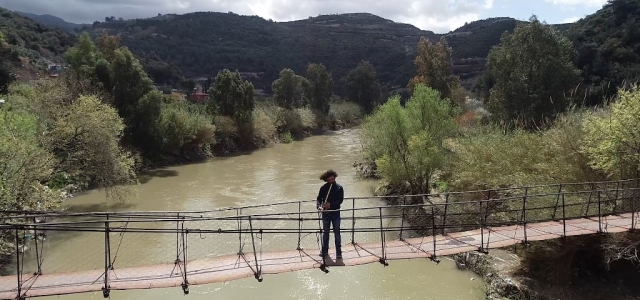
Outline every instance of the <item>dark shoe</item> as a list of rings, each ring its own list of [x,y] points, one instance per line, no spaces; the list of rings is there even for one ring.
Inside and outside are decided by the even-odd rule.
[[[337,254],[336,257],[336,259],[342,259],[342,254]]]
[[[324,257],[328,255],[328,253],[322,253],[322,251],[319,255],[320,257]]]

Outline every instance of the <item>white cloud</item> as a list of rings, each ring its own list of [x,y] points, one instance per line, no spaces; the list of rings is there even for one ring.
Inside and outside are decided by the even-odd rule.
[[[607,0],[545,0],[546,2],[550,2],[556,5],[562,5],[573,6],[578,5],[590,7],[595,7],[599,8],[603,6],[603,5],[607,3]]]
[[[570,17],[565,19],[560,22],[561,24],[568,23],[573,23],[579,20],[581,18],[579,17]]]
[[[494,1],[495,0],[487,0],[484,5],[484,8],[487,9],[491,9],[493,7]]]
[[[477,20],[482,12],[493,8],[494,0],[339,0],[54,0],[2,0],[2,6],[10,9],[40,14],[52,14],[73,22],[91,23],[96,20],[103,20],[107,16],[123,17],[124,19],[150,17],[160,14],[172,13],[181,14],[197,11],[213,11],[226,12],[231,11],[243,15],[255,15],[278,21],[287,21],[306,18],[320,14],[367,12],[392,20],[412,24],[422,29],[441,33],[450,31],[468,22]]]

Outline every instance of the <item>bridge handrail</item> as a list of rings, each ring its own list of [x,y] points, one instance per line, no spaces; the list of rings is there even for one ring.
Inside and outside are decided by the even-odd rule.
[[[155,215],[137,215],[133,217],[129,215],[113,214],[115,215],[105,214],[106,219],[62,221],[37,224],[34,228],[45,230],[49,228],[58,228],[65,225],[102,225],[106,223],[119,223],[126,222],[131,224],[142,223],[169,222],[180,222],[185,223],[207,221],[239,221],[251,218],[255,221],[290,221],[294,222],[307,221],[317,221],[322,219],[315,210],[300,210],[296,212],[281,212],[239,215],[231,216],[205,216],[201,214],[185,213],[185,212],[159,217]],[[379,205],[366,207],[348,208],[343,208],[339,210],[346,215],[341,218],[347,220],[368,218],[365,216],[358,216],[357,218],[349,216],[350,211],[353,216],[356,212],[371,211],[378,212],[379,210],[392,208],[397,210],[438,207],[443,208],[477,204],[482,205],[498,202],[502,203],[511,201],[516,202],[522,201],[524,197],[529,198],[528,203],[533,204],[539,197],[555,197],[586,194],[602,192],[601,188],[593,190],[573,191],[566,191],[551,193],[530,194],[526,196],[516,196],[510,197],[439,203],[404,204],[390,205]],[[546,206],[527,207],[526,211],[531,211],[555,208],[559,208],[559,202],[554,205]],[[6,221],[0,224],[0,228],[12,228],[26,225],[22,223],[11,223]],[[638,191],[640,188],[627,188],[623,189],[612,189],[608,192],[633,191]],[[564,204],[564,208],[587,204],[586,203],[576,203]],[[31,216],[14,216],[5,220],[20,218],[33,218],[36,214]],[[521,209],[499,210],[503,213],[517,212]],[[82,214],[81,216],[101,217],[101,214],[91,215]],[[318,215],[317,217],[301,217],[301,215]],[[601,199],[600,203],[615,201]],[[385,218],[393,218],[393,215],[385,214]],[[449,212],[449,217],[457,214]],[[477,212],[470,212],[465,214],[474,214]],[[355,198],[348,198],[355,202]],[[371,217],[378,218],[377,214]]]
[[[316,200],[302,200],[300,201],[289,201],[272,203],[220,208],[207,210],[179,211],[137,211],[119,212],[115,211],[107,212],[84,212],[46,211],[31,210],[19,211],[3,211],[4,216],[0,216],[0,220],[15,219],[53,217],[111,217],[124,216],[132,218],[136,217],[163,216],[161,215],[170,216],[178,214],[184,215],[195,214],[202,214],[233,211],[239,211],[246,209],[308,203],[316,202]],[[454,192],[450,192],[423,194],[352,197],[345,197],[345,200],[352,200],[391,199],[417,197],[444,197],[455,195],[479,194],[532,189],[556,187],[561,189],[565,187],[583,185],[587,185],[618,184],[632,182],[638,182],[640,185],[640,179],[625,179],[625,180],[590,182],[581,182],[525,186],[491,189]],[[522,196],[499,197],[498,198],[484,199],[482,201],[506,200],[513,199],[518,199]],[[550,195],[566,194],[570,193],[560,191],[556,193],[549,193],[544,195]],[[577,192],[593,192],[601,189],[595,189],[579,191]],[[444,205],[443,203],[433,203],[436,207]],[[528,197],[538,196],[542,196],[533,194]]]

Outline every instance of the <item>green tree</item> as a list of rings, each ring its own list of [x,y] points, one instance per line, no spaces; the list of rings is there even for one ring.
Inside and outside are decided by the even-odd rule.
[[[356,68],[350,71],[343,79],[346,92],[349,100],[354,102],[362,106],[366,113],[372,112],[376,104],[379,102],[381,94],[381,86],[377,77],[376,71],[372,64],[367,61],[361,61]]]
[[[101,52],[108,61],[112,61],[115,60],[115,51],[120,48],[120,40],[121,42],[120,36],[109,35],[107,34],[102,34],[98,41],[98,46]]]
[[[0,170],[0,207],[1,211],[14,210],[23,210],[52,209],[58,206],[62,199],[58,193],[48,191],[42,184],[52,177],[52,170],[55,164],[54,156],[40,146],[38,137],[39,129],[37,117],[23,110],[0,108],[0,155],[3,166]],[[5,254],[7,249],[0,249]]]
[[[310,100],[312,109],[316,110],[326,115],[329,111],[330,105],[329,106],[330,99],[333,94],[333,80],[331,75],[323,64],[309,64],[307,71],[307,78],[310,84]]]
[[[307,103],[307,96],[309,93],[310,84],[308,80],[301,76],[295,74],[293,70],[286,68],[281,71],[278,79],[272,83],[272,89],[274,93],[274,99],[276,104],[287,109],[298,108],[305,106]]]
[[[640,177],[640,88],[636,85],[632,89],[620,91],[616,102],[611,105],[610,110],[599,114],[592,113],[587,116],[584,127],[586,132],[584,141],[583,150],[589,155],[592,167],[605,173],[611,177],[623,179]]]
[[[396,192],[425,193],[430,191],[430,183],[433,175],[445,165],[447,157],[443,142],[455,132],[456,126],[453,117],[456,112],[450,102],[441,98],[439,92],[422,84],[416,84],[411,99],[406,103],[406,108],[402,107],[399,96],[393,96],[366,119],[362,126],[362,139],[366,157],[375,162],[378,168],[379,175],[393,187],[401,190]],[[409,184],[407,192],[405,183]]]
[[[56,119],[45,141],[46,148],[50,149],[55,153],[60,153],[60,159],[57,165],[58,170],[72,176],[80,182],[91,183],[101,188],[130,183],[135,176],[133,172],[134,161],[130,154],[120,147],[120,139],[124,129],[124,125],[116,110],[100,101],[94,96],[84,96],[75,100],[72,105],[67,107],[67,112]]]
[[[66,62],[70,65],[71,69],[85,76],[90,76],[93,72],[93,68],[97,62],[102,56],[97,46],[93,42],[87,32],[83,32],[80,36],[77,44],[69,49],[65,55]]]
[[[137,120],[138,114],[143,114],[146,112],[138,112],[136,108],[138,104],[138,100],[143,96],[154,89],[153,82],[147,75],[139,62],[127,48],[123,47],[114,51],[114,58],[111,64],[113,72],[113,104],[118,110],[120,114],[128,124],[134,124]]]
[[[631,83],[637,82],[640,77],[640,47],[638,43],[640,39],[640,13],[638,0],[614,0],[606,3],[601,10],[580,20],[566,31],[567,36],[572,40],[574,46],[579,54],[577,61],[577,66],[582,72],[583,81],[579,88],[580,100],[581,104],[590,105],[598,105],[615,97],[619,88]]]
[[[453,69],[452,50],[448,45],[444,36],[436,43],[432,43],[427,39],[421,36],[417,50],[417,55],[414,61],[417,73],[415,77],[409,81],[409,88],[413,89],[416,84],[422,83],[439,91],[444,98],[450,98],[452,91],[459,83],[458,78],[453,75]]]
[[[0,31],[0,94],[4,94],[7,93],[7,89],[10,83],[15,80],[15,77],[11,71],[12,67],[11,63],[11,51],[9,45],[4,42],[4,37]]]
[[[213,85],[209,90],[209,101],[207,105],[207,109],[210,114],[218,114],[235,117],[240,114],[243,115],[250,114],[255,105],[253,84],[243,79],[238,72],[232,72],[225,68],[217,74]]]
[[[579,81],[579,73],[573,63],[576,53],[569,40],[560,34],[552,27],[538,21],[534,15],[528,23],[519,25],[512,34],[506,34],[502,37],[500,46],[493,49],[489,54],[487,67],[491,77],[495,80],[495,84],[491,90],[489,105],[490,112],[498,119],[511,124],[518,122],[529,128],[541,125],[544,120],[548,118],[552,119],[557,113],[564,112],[568,104],[565,93],[574,88]]]

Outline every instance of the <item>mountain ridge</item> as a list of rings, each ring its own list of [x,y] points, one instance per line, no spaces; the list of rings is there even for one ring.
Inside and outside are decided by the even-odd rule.
[[[488,51],[499,42],[503,32],[511,32],[520,21],[507,17],[490,18],[471,22],[445,34],[420,29],[410,24],[397,22],[366,12],[320,15],[304,19],[281,22],[277,22],[256,16],[244,16],[229,12],[193,12],[185,14],[168,14],[145,18],[99,22],[81,28],[96,38],[105,33],[122,35],[122,44],[127,46],[144,61],[154,65],[150,72],[156,83],[175,85],[182,73],[191,78],[213,77],[221,70],[226,68],[249,74],[250,79],[258,89],[269,91],[272,83],[283,68],[290,68],[299,74],[304,73],[309,63],[323,63],[331,70],[338,90],[341,86],[340,80],[361,60],[368,60],[376,67],[381,83],[391,89],[404,88],[414,73],[413,62],[417,45],[422,36],[434,42],[443,36],[453,49],[454,73],[462,79],[463,86],[471,90],[474,81],[484,70]]]
[[[218,71],[225,68],[258,75],[250,80],[260,89],[270,90],[271,82],[277,78],[278,72],[284,68],[291,68],[298,74],[303,73],[309,63],[323,63],[330,69],[339,88],[339,81],[361,60],[369,60],[377,69],[381,82],[389,87],[405,87],[414,72],[413,62],[417,45],[421,37],[434,41],[445,35],[453,49],[456,62],[456,73],[461,76],[467,88],[471,87],[473,78],[478,76],[484,68],[484,60],[490,48],[498,43],[503,31],[512,31],[516,24],[515,19],[505,18],[512,21],[487,25],[493,35],[489,43],[479,43],[464,36],[453,37],[448,34],[437,34],[431,31],[422,30],[410,24],[400,23],[367,13],[356,13],[325,15],[287,22],[275,22],[255,16],[243,16],[233,13],[209,12],[195,12],[186,14],[161,15],[153,18],[94,23],[87,31],[95,38],[102,34],[118,34],[122,36],[122,43],[141,56],[170,63],[179,67],[188,77],[202,77],[215,76]]]
[[[18,11],[14,11],[15,13],[31,19],[42,24],[70,31],[72,31],[77,28],[81,28],[84,26],[91,26],[91,24],[81,24],[69,22],[59,17],[53,15],[47,14],[39,14],[41,15],[31,13]]]

